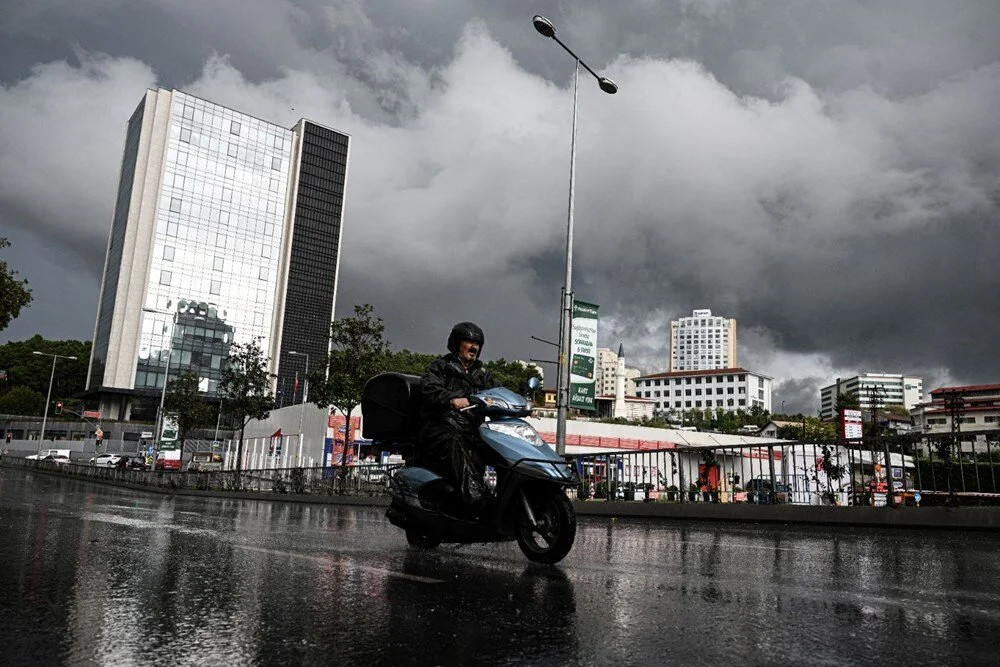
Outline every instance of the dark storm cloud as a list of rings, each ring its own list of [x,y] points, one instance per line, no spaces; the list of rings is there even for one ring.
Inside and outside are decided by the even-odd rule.
[[[37,301],[4,335],[90,335],[125,122],[146,86],[174,86],[288,126],[304,115],[353,135],[338,313],[364,302],[376,304],[395,347],[438,351],[451,321],[474,319],[487,328],[487,356],[551,358],[551,350],[528,336],[555,338],[563,264],[569,143],[571,60],[529,26],[532,13],[546,13],[587,60],[622,84],[621,93],[609,98],[584,78],[580,96],[575,293],[602,306],[602,346],[624,341],[630,364],[651,372],[665,369],[669,320],[703,307],[740,320],[740,364],[776,377],[775,407],[814,412],[818,386],[861,371],[922,373],[929,388],[945,382],[998,381],[1000,366],[989,346],[996,333],[999,144],[1000,48],[991,33],[1000,20],[998,3],[641,1],[615,3],[470,1],[445,3],[341,2],[92,2],[80,7],[41,0],[8,10],[1,28],[0,225],[23,255],[10,261],[36,286]],[[74,275],[73,299],[59,299],[68,266]]]

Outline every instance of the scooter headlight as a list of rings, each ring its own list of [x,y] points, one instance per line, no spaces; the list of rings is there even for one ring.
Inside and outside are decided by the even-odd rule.
[[[508,435],[528,442],[536,446],[542,446],[546,444],[533,427],[528,424],[523,423],[489,422],[483,425],[494,431]]]

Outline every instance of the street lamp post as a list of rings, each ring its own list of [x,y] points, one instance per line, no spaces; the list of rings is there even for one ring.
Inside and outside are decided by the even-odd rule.
[[[52,357],[52,366],[50,375],[50,379],[43,416],[43,422],[39,439],[39,443],[36,454],[40,454],[42,443],[44,439],[47,422],[47,417],[48,409],[51,398],[52,389],[57,358],[62,358],[72,360],[77,360],[76,356],[69,356],[46,353],[38,351],[33,351],[33,355],[48,356]]]
[[[172,354],[172,347],[177,320],[177,311],[171,312],[145,307],[142,310],[147,313],[165,315],[171,315],[171,327],[168,342],[168,346],[166,364],[157,417],[153,441],[153,452],[151,470],[155,471],[158,452],[157,444],[162,434],[165,399],[166,390],[169,378],[170,362]],[[169,308],[171,304],[168,300],[167,307]]]
[[[573,110],[566,245],[565,278],[562,296],[560,326],[560,344],[558,362],[557,397],[557,419],[556,450],[560,455],[565,454],[566,438],[566,424],[570,394],[570,374],[569,353],[571,341],[571,326],[573,299],[572,284],[573,237],[574,229],[576,144],[579,70],[581,65],[597,79],[600,89],[609,94],[615,94],[619,87],[609,78],[600,76],[584,62],[556,36],[556,29],[551,20],[536,14],[533,18],[533,25],[540,34],[554,40],[568,53],[573,57],[575,64]]]
[[[308,379],[309,357],[308,353],[300,353],[296,351],[289,351],[289,355],[301,356],[305,356],[305,375],[303,379],[303,389],[302,400],[300,406],[300,414],[298,436],[299,452],[298,454],[299,462],[301,462],[303,450],[303,442],[304,436],[303,431],[304,407],[306,402],[308,390]]]

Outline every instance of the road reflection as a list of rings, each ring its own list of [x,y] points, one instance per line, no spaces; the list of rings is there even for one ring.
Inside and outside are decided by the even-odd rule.
[[[999,628],[1000,572],[995,556],[1000,539],[986,534],[775,527],[581,519],[576,548],[559,568],[530,566],[513,545],[481,545],[425,551],[410,549],[377,509],[148,495],[0,468],[0,634],[6,663],[65,664],[367,664],[628,664],[893,663],[904,657],[915,662],[985,662]]]

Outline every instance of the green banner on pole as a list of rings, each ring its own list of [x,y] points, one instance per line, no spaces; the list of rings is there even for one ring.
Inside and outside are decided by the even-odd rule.
[[[574,300],[572,313],[570,355],[570,385],[569,408],[594,411],[596,408],[595,400],[598,317],[598,305]]]

